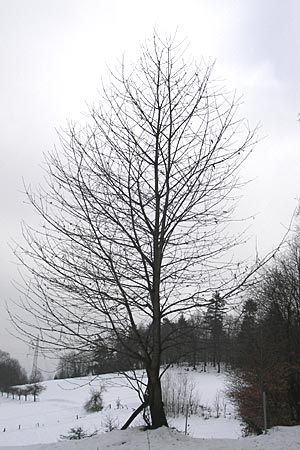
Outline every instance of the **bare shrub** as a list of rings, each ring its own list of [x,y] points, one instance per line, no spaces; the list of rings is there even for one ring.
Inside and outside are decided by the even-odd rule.
[[[215,397],[213,406],[214,406],[215,413],[215,417],[218,418],[220,417],[221,411],[221,394],[219,390],[218,390]]]
[[[189,378],[187,374],[182,375],[167,373],[162,380],[163,397],[164,407],[167,415],[173,417],[186,414],[187,409],[190,415],[197,414],[198,410],[200,407],[200,400],[195,390],[195,383]]]
[[[103,399],[103,392],[105,391],[105,387],[104,386],[100,386],[97,390],[95,389],[91,389],[90,393],[90,397],[86,402],[84,405],[84,408],[86,412],[91,413],[98,412],[102,410],[104,406]]]
[[[107,433],[114,430],[115,429],[119,428],[119,423],[118,419],[114,417],[110,414],[107,414],[104,418],[102,425]]]
[[[34,400],[35,403],[39,394],[45,390],[46,390],[46,386],[45,386],[40,383],[35,383],[28,386],[28,393],[29,393],[33,396]]]

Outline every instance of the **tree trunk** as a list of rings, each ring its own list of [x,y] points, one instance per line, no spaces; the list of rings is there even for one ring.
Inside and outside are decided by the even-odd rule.
[[[128,427],[132,422],[138,415],[139,414],[148,406],[148,401],[144,401],[132,414],[126,422],[121,428],[121,430],[124,430],[128,428]]]
[[[154,369],[147,370],[148,378],[148,387],[147,392],[149,399],[149,403],[152,425],[152,429],[158,428],[162,426],[168,426],[168,424],[164,410],[164,407],[162,399],[162,395],[161,384],[159,376],[159,368]]]

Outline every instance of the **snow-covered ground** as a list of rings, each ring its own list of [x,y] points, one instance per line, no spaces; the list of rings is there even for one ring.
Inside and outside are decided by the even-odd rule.
[[[124,431],[116,430],[102,435],[80,440],[47,444],[43,444],[24,446],[24,450],[113,450],[215,450],[299,450],[300,446],[300,426],[288,428],[286,427],[280,427],[271,431],[266,435],[236,439],[206,439],[192,438],[171,429],[163,428],[155,430],[144,431],[138,428],[132,428]],[[20,446],[0,446],[1,450],[19,450]],[[22,445],[20,440],[19,445]]]
[[[77,379],[47,381],[43,383],[46,387],[37,402],[0,397],[0,450],[19,448],[25,446],[29,450],[48,450],[52,449],[69,450],[74,449],[97,450],[103,449],[124,450],[161,450],[178,449],[237,450],[268,449],[266,450],[300,449],[300,427],[288,428],[281,428],[272,431],[269,435],[252,438],[242,438],[242,427],[239,419],[235,416],[234,409],[224,394],[225,384],[225,376],[214,372],[206,373],[187,371],[183,369],[175,369],[171,374],[174,385],[174,379],[181,380],[181,384],[192,386],[194,396],[202,406],[198,409],[198,415],[188,416],[188,436],[170,429],[143,431],[140,427],[143,423],[142,417],[138,417],[133,425],[136,427],[125,431],[115,430],[111,432],[106,432],[111,426],[120,427],[140,403],[136,392],[130,388],[126,379],[122,375],[113,374]],[[105,384],[104,401],[104,408],[101,412],[90,414],[85,413],[83,405],[89,397],[91,388],[95,388]],[[86,432],[91,433],[97,430],[99,434],[91,438],[75,441],[60,441],[60,435],[67,435],[70,429],[80,427]],[[183,432],[185,426],[185,417],[168,418],[171,426]]]

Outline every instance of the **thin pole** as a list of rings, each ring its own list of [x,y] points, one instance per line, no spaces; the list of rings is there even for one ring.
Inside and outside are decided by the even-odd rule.
[[[188,421],[189,405],[188,403],[187,405],[186,412],[185,427],[185,435],[187,435]]]
[[[263,405],[264,421],[264,431],[266,435],[267,432],[267,411],[266,396],[266,392],[263,392]]]
[[[38,364],[37,366],[39,347],[39,336],[37,336],[36,344],[35,345],[33,363],[31,375],[29,381],[31,382],[29,383],[34,383],[38,381],[37,379],[38,371]]]

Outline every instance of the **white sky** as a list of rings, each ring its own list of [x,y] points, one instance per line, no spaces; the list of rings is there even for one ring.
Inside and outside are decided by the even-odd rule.
[[[30,222],[32,212],[24,202],[22,179],[33,185],[42,179],[43,152],[51,150],[55,142],[55,128],[63,127],[67,118],[80,120],[80,114],[87,109],[85,104],[97,100],[97,89],[108,64],[113,67],[124,52],[129,60],[135,58],[144,39],[152,35],[153,26],[157,28],[161,35],[173,33],[177,26],[179,35],[190,40],[190,52],[197,61],[203,56],[217,61],[215,74],[225,80],[225,84],[243,94],[242,111],[252,126],[261,123],[260,136],[264,137],[247,163],[242,176],[254,181],[245,188],[240,208],[244,215],[256,214],[251,233],[257,241],[260,254],[272,249],[280,240],[296,206],[300,192],[300,156],[299,147],[300,125],[296,120],[300,109],[300,34],[298,28],[300,13],[300,2],[296,0],[190,0],[181,1],[173,0],[0,0],[0,122],[1,126],[0,159],[0,349],[8,351],[28,368],[31,364],[32,352],[27,357],[28,349],[8,335],[9,324],[4,304],[19,295],[10,283],[16,275],[16,263],[9,246],[12,239],[20,240],[20,223],[22,219]]]

